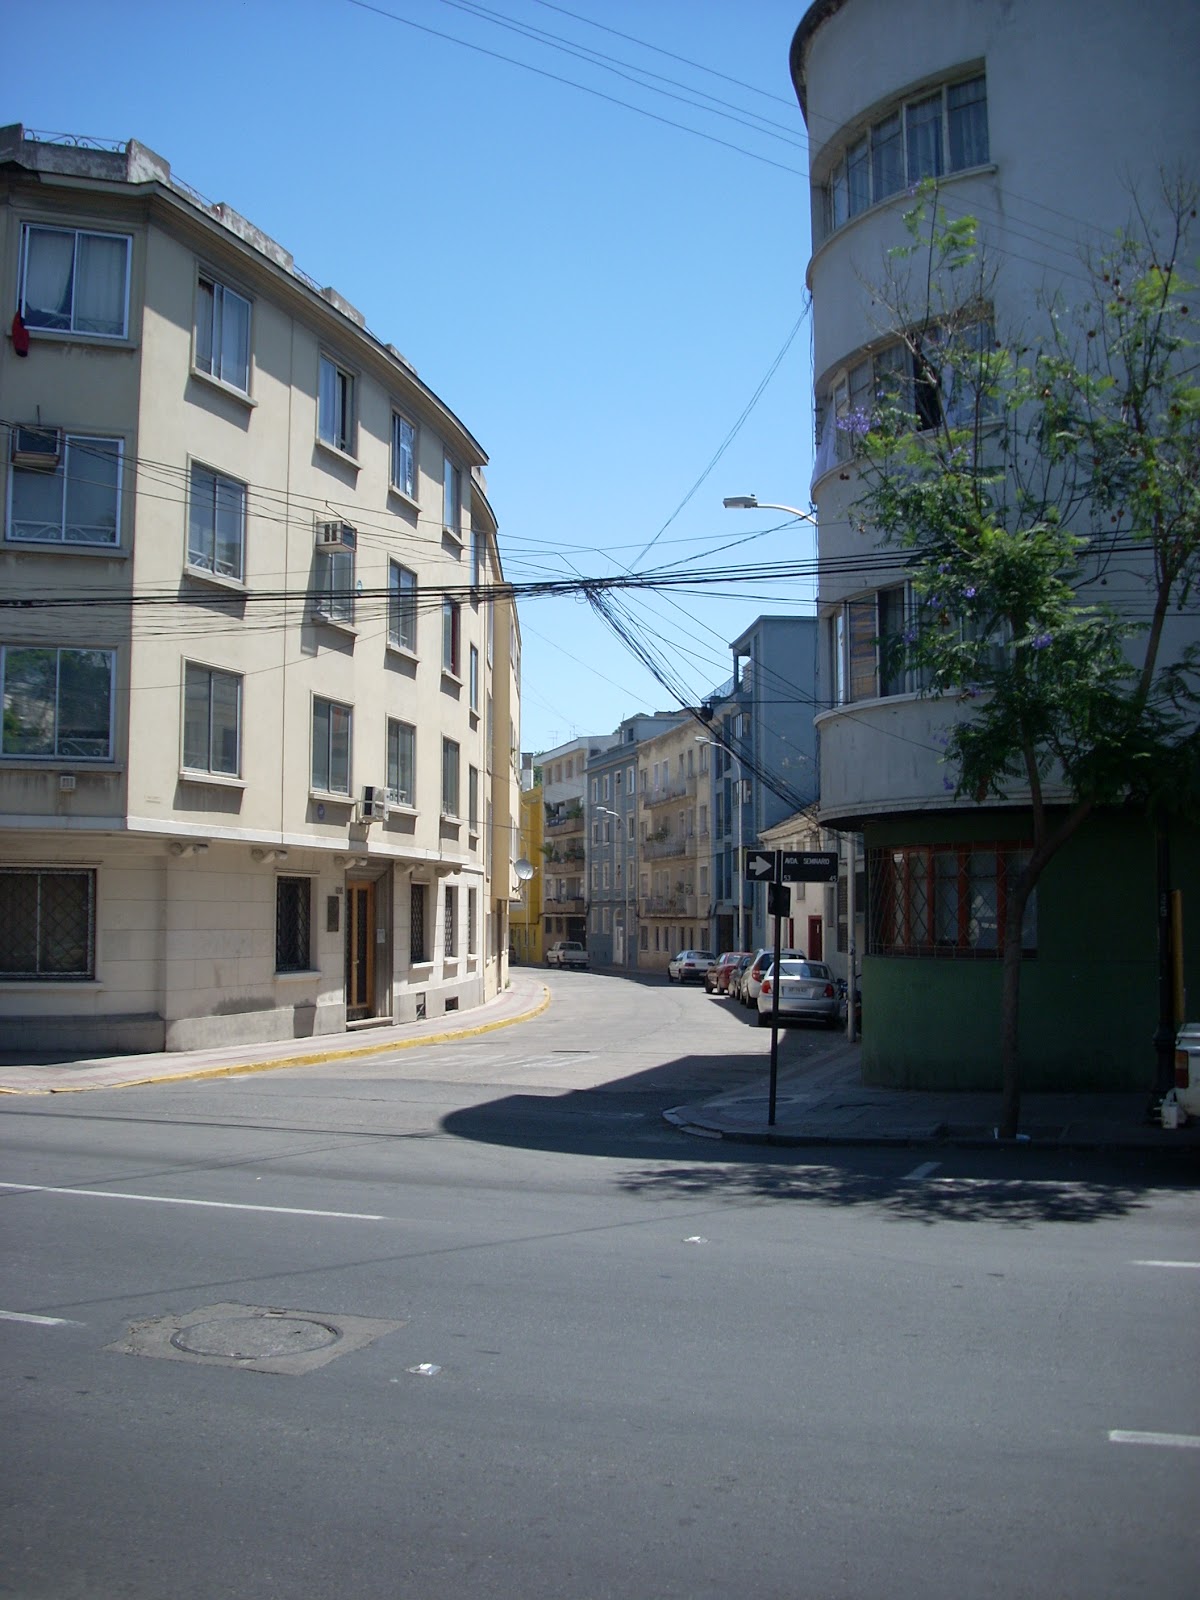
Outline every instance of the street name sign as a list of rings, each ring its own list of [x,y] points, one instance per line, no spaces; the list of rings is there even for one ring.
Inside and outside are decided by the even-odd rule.
[[[781,851],[781,881],[785,883],[836,882],[838,875],[838,852],[810,851]]]

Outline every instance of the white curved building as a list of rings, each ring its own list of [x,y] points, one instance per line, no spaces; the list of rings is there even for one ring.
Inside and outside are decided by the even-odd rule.
[[[902,220],[914,184],[932,175],[949,216],[972,215],[996,272],[991,318],[1001,336],[1037,323],[1039,302],[1056,295],[1068,304],[1084,290],[1081,249],[1102,249],[1138,206],[1153,216],[1164,171],[1200,175],[1200,127],[1194,65],[1200,58],[1200,7],[1186,0],[1143,8],[1124,0],[929,0],[915,9],[884,0],[817,0],[803,16],[790,49],[793,82],[809,129],[813,246],[807,277],[813,295],[817,449],[812,495],[819,513],[821,654],[821,820],[863,834],[868,866],[859,932],[865,1010],[864,1065],[869,1080],[905,1084],[992,1085],[998,1069],[998,947],[1005,858],[1028,838],[1027,794],[988,808],[955,799],[941,757],[949,703],[923,698],[903,673],[890,672],[878,644],[902,626],[911,604],[904,573],[850,512],[860,492],[838,422],[874,393],[881,374],[906,360],[877,297],[889,248],[908,240]],[[1140,1086],[1152,1080],[1158,1004],[1155,849],[1148,827],[1111,815],[1094,821],[1052,866],[1040,886],[1022,987],[1022,1045],[1029,1086]],[[884,938],[870,900],[887,858],[911,880],[919,868],[925,934],[899,951]],[[1172,878],[1200,904],[1200,853],[1195,832],[1172,838]],[[1200,992],[1200,936],[1192,934],[1192,994]],[[1197,636],[1195,616],[1175,624]]]

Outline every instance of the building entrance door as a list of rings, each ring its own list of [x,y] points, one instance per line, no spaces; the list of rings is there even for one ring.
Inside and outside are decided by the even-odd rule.
[[[810,960],[823,960],[823,919],[819,916],[808,916],[808,941],[806,954]]]
[[[356,881],[347,882],[346,973],[346,993],[347,1021],[360,1021],[374,1016],[376,927],[375,908],[375,882],[368,880]]]

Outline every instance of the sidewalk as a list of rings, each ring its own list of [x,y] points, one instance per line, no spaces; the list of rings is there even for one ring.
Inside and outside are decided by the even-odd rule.
[[[999,1093],[892,1090],[864,1086],[861,1080],[861,1047],[841,1039],[803,1062],[779,1062],[774,1126],[769,1124],[769,1075],[765,1061],[761,1084],[665,1111],[665,1120],[694,1136],[789,1147],[816,1145],[996,1147],[1001,1102]],[[1146,1118],[1148,1096],[1142,1093],[1064,1094],[1028,1094],[1022,1097],[1019,1142],[1022,1148],[1156,1151],[1200,1157],[1200,1121],[1192,1120],[1182,1129],[1166,1130]],[[780,1051],[785,1052],[787,1034],[781,1034]]]
[[[509,987],[496,998],[467,1012],[446,1014],[423,1022],[361,1027],[339,1033],[249,1045],[230,1045],[200,1050],[137,1054],[85,1059],[44,1058],[32,1060],[18,1052],[0,1050],[0,1094],[36,1095],[127,1087],[233,1075],[371,1056],[424,1044],[471,1038],[521,1022],[542,1013],[550,1003],[549,993],[542,982],[525,971],[512,973]]]

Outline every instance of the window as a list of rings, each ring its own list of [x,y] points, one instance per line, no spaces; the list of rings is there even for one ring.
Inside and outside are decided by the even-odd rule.
[[[479,828],[479,770],[475,765],[470,765],[468,771],[468,829],[470,834],[477,835]]]
[[[997,958],[1001,953],[1009,889],[1028,858],[1028,849],[1005,842],[872,848],[869,854],[868,881],[870,885],[868,948],[872,955]],[[1037,948],[1036,890],[1026,905],[1021,938],[1022,952],[1033,955]]]
[[[354,377],[339,366],[329,357],[321,355],[319,365],[318,400],[318,436],[322,442],[347,454],[354,454]]]
[[[11,475],[11,504],[7,538],[48,543],[115,546],[119,543],[122,443],[116,439],[70,434],[63,436],[60,455],[53,471],[13,464]]]
[[[467,949],[468,955],[478,955],[478,890],[474,888],[469,888],[467,894]]]
[[[244,485],[197,464],[192,464],[190,484],[187,561],[190,568],[241,581],[244,576],[246,489]]]
[[[443,506],[443,524],[446,532],[450,533],[456,540],[461,540],[462,516],[462,481],[460,467],[448,456],[444,456]]]
[[[199,370],[244,393],[249,393],[251,304],[247,299],[213,279],[201,274],[198,280],[196,301],[195,364]]]
[[[417,579],[415,573],[392,560],[389,564],[388,644],[416,655],[417,648]]]
[[[460,748],[457,742],[443,738],[442,745],[442,788],[441,811],[444,816],[454,818],[459,817],[460,791]]]
[[[457,958],[457,889],[448,885],[444,891],[444,953],[446,958],[451,960]]]
[[[128,330],[128,289],[131,240],[128,236],[30,225],[23,228],[20,304],[20,313],[27,328],[107,338],[125,338]]]
[[[110,760],[112,753],[112,709],[115,654],[112,650],[7,646],[0,653],[0,703],[4,708],[0,728],[0,754],[10,757],[56,758],[74,760]]]
[[[350,706],[317,697],[313,700],[312,787],[317,792],[346,796],[350,795],[350,767],[352,710]]]
[[[443,598],[442,615],[442,671],[458,678],[461,670],[461,604],[449,596]]]
[[[427,921],[427,885],[415,882],[410,885],[410,965],[420,965],[428,962]]]
[[[416,454],[416,429],[414,424],[401,414],[394,412],[392,416],[391,473],[390,479],[392,488],[412,500],[417,499]]]
[[[389,717],[387,721],[386,786],[388,802],[415,808],[415,751],[416,731],[414,725]]]
[[[484,580],[487,544],[487,534],[479,529],[472,526],[471,537],[472,584],[476,589],[480,588]]]
[[[985,164],[990,160],[987,119],[986,76],[979,74],[912,99],[880,119],[839,154],[819,192],[818,231],[825,237],[871,205],[923,180]]]
[[[183,734],[183,767],[188,770],[237,777],[240,772],[240,728],[242,681],[241,676],[189,663],[185,663]]]
[[[54,981],[87,980],[95,976],[95,872],[90,870],[22,869],[0,869],[0,981]]]
[[[281,973],[311,970],[312,894],[311,881],[308,877],[279,876],[276,881],[276,971]]]
[[[480,707],[480,663],[479,652],[476,646],[471,645],[469,651],[469,706],[471,711],[478,714]]]
[[[353,626],[355,611],[355,550],[352,545],[316,550],[314,557],[314,571],[313,590],[314,614],[317,619],[349,626]]]

